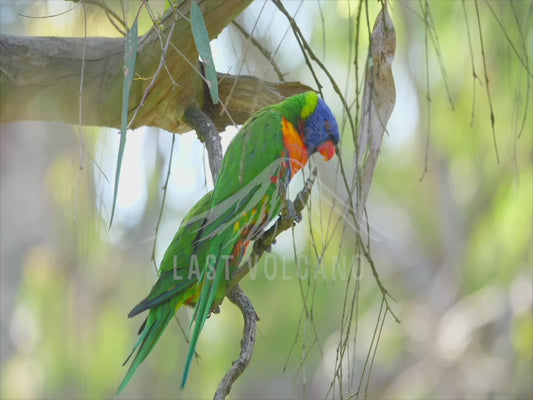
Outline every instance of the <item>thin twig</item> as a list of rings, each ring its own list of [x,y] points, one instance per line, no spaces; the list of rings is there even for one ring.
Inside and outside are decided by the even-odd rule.
[[[442,76],[445,89],[452,111],[455,109],[451,93],[448,82],[448,77],[444,63],[437,32],[435,27],[435,23],[431,12],[429,2],[426,0],[425,3],[425,23],[428,30],[429,37],[431,40],[438,61]]]
[[[494,10],[489,2],[485,0],[485,2],[488,8],[498,24],[504,35],[504,36],[509,44],[510,48],[512,49],[520,63],[524,68],[525,72],[531,77],[533,76],[532,70],[531,72],[528,67],[527,57],[527,51],[525,54],[525,61],[521,56],[509,35],[504,25],[498,16],[498,15]],[[526,41],[521,40],[522,45]],[[518,23],[517,25],[518,29],[519,27]]]
[[[423,7],[420,5],[423,10],[425,34],[424,38],[425,50],[425,68],[426,76],[425,74],[426,91],[427,113],[427,131],[425,143],[424,169],[419,179],[419,182],[423,180],[428,170],[429,150],[430,141],[431,135],[431,107],[430,84],[429,56],[428,43],[428,23],[428,8],[429,6],[426,0]]]
[[[274,3],[285,16],[289,22],[294,33],[295,37],[301,46],[302,52],[311,72],[315,77],[314,71],[308,61],[308,57],[318,65],[327,76],[335,92],[339,97],[348,115],[351,115],[350,109],[338,85],[330,72],[315,54],[306,40],[295,20],[285,8],[280,0],[274,0]],[[353,121],[350,117],[349,120],[352,131],[355,131],[355,126]],[[315,78],[319,91],[322,86],[317,78]]]
[[[61,16],[75,9],[80,3],[78,3],[71,8],[65,11],[54,14],[47,15],[43,16],[36,16],[26,15],[21,13],[17,13],[17,15],[26,18],[41,19],[52,18],[56,17]]]
[[[471,118],[470,125],[472,128],[474,121],[475,112],[476,96],[476,78],[481,84],[481,81],[477,75],[475,67],[473,47],[472,46],[472,41],[470,31],[470,27],[467,13],[466,9],[465,0],[462,0],[462,5],[466,28],[470,58],[471,63],[473,83],[472,90],[472,99]]]
[[[162,33],[164,27],[162,21],[158,18],[155,15],[149,4],[147,2],[146,6],[146,10],[154,25],[154,31],[157,35],[160,41],[162,51],[165,47]],[[173,86],[173,89],[180,86],[175,80],[172,75],[170,71],[166,62],[165,61],[164,65],[167,75]],[[183,15],[177,10],[175,11],[180,15]]]
[[[515,9],[511,0],[509,0],[510,5],[512,10],[516,25],[518,28],[519,33],[524,52],[526,65],[525,68],[528,73],[527,78],[527,86],[525,91],[526,97],[524,104],[524,112],[521,125],[516,139],[520,139],[523,132],[524,132],[528,115],[529,115],[528,110],[530,110],[529,106],[531,89],[532,75],[529,71],[529,60],[528,51],[526,47],[526,41],[524,37],[524,33],[520,27],[520,24],[517,13]],[[533,10],[533,6],[530,6],[528,15],[531,16]],[[515,159],[515,166],[516,164],[516,157]]]
[[[488,102],[490,110],[490,117],[492,132],[492,136],[495,154],[497,163],[501,162],[500,161],[498,147],[496,139],[495,124],[495,116],[490,89],[489,82],[487,65],[486,64],[485,49],[483,40],[483,36],[480,17],[479,12],[478,4],[477,0],[474,1],[477,19],[479,36],[480,38],[480,43],[483,66],[485,82],[485,87],[487,95]]]
[[[78,120],[79,142],[79,166],[76,179],[76,183],[74,207],[74,222],[78,221],[77,220],[78,198],[81,172],[84,168],[84,152],[83,129],[83,88],[85,73],[85,68],[87,33],[87,15],[85,3],[82,1],[82,5],[84,20],[84,38],[82,46],[82,54],[80,78],[79,97]]]
[[[373,260],[360,234],[359,228],[360,226],[359,221],[354,211],[353,199],[349,195],[348,200],[350,203],[350,207],[348,208],[348,212],[350,215],[356,228],[356,245],[360,246],[360,250],[364,257],[370,265],[372,273],[379,288],[385,298],[390,298],[394,300],[379,278],[379,275],[373,262]],[[349,188],[344,167],[341,159],[339,157],[339,163],[341,170],[341,175],[343,178],[344,184],[346,188]],[[396,317],[387,300],[386,301],[387,308],[395,318],[398,323],[400,319],[396,318]]]
[[[84,0],[85,3],[94,5],[99,7],[103,9],[109,21],[113,26],[122,36],[126,36],[126,32],[127,26],[125,21],[121,17],[105,4],[105,2],[101,2],[96,0]],[[117,21],[122,27],[122,28],[118,26]]]
[[[175,138],[176,134],[172,134],[172,139],[166,177],[163,187],[163,195],[160,209],[158,217],[155,228],[155,233],[151,257],[156,273],[158,271],[156,262],[155,257],[157,241],[159,229],[162,218],[163,213],[166,200],[169,179],[170,177],[174,150]]]
[[[247,53],[249,49],[249,43],[251,42],[246,42],[244,48],[242,52],[242,61],[239,66],[239,68],[237,72],[237,77],[241,75],[241,72],[245,64]],[[265,8],[267,3],[263,1],[263,4],[258,16],[256,19],[251,31],[249,34],[252,38],[253,36],[259,20]],[[227,97],[229,103],[232,97],[237,84],[237,78],[233,83],[232,87],[231,88]]]
[[[233,21],[232,23],[242,35],[252,43],[265,58],[269,61],[273,68],[279,80],[280,81],[284,81],[284,76],[277,65],[274,61],[272,53],[266,49],[251,35],[237,22]]]
[[[85,2],[82,2],[82,5],[84,17],[84,39],[82,43],[82,54],[79,92],[78,127],[80,139],[80,160],[79,169],[82,170],[83,168],[83,150],[84,146],[83,137],[83,92],[85,72],[86,60],[86,53],[87,31],[87,13],[86,9]]]
[[[92,4],[97,6],[101,8],[108,14],[111,16],[118,22],[122,25],[122,28],[127,29],[127,25],[125,20],[119,16],[116,12],[105,4],[105,1],[89,0],[83,0],[88,4]]]
[[[118,25],[111,16],[108,8],[105,8],[104,10],[108,19],[108,20],[111,24],[121,35],[125,37],[126,36],[126,32],[119,27]]]

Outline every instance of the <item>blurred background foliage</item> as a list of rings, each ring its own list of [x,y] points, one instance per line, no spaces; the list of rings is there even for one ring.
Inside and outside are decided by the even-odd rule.
[[[533,44],[532,3],[521,0],[477,2],[495,119],[495,140],[499,157],[497,162],[485,85],[475,1],[391,1],[390,12],[397,31],[397,51],[394,66],[398,100],[386,135],[367,206],[372,235],[371,250],[382,281],[394,298],[392,306],[402,323],[385,318],[366,391],[371,398],[410,399],[491,398],[524,399],[533,397],[533,293],[532,272],[533,176],[531,60]],[[133,345],[141,319],[127,320],[128,310],[149,292],[155,275],[151,254],[172,142],[171,133],[142,127],[128,135],[114,226],[108,228],[118,137],[113,129],[90,127],[79,128],[59,123],[23,122],[1,126],[1,239],[0,397],[8,399],[71,398],[112,398],[125,370],[121,365]],[[345,256],[349,270],[354,247],[350,229],[332,229],[324,196],[341,196],[335,167],[314,159],[320,170],[309,216],[276,244],[272,257],[265,258],[242,285],[261,317],[253,360],[232,391],[233,398],[320,398],[326,396],[333,375],[346,287],[345,279],[335,273],[335,260]],[[242,316],[228,301],[206,325],[198,349],[201,359],[194,364],[186,390],[177,391],[187,345],[178,325],[173,322],[152,354],[143,364],[120,398],[210,398],[239,349],[242,327]],[[314,49],[347,92],[354,93],[353,26],[358,1],[285,2]],[[192,132],[176,137],[168,194],[156,246],[156,261],[160,258],[183,216],[211,185],[204,149]],[[18,15],[44,16],[62,13],[76,4],[62,1],[0,2],[1,33],[33,35],[83,36],[83,9],[79,7],[54,18],[32,19]],[[275,60],[288,79],[314,84],[283,17],[270,3],[255,2],[237,19],[267,49],[276,51]],[[354,394],[375,333],[381,295],[366,265],[359,281],[356,334],[344,379]],[[272,68],[232,25],[212,43],[217,70],[277,80]],[[89,36],[118,36],[100,9],[86,6]],[[329,234],[333,239],[323,264],[317,267],[310,248],[321,245]],[[324,87],[324,94],[342,122],[342,110],[330,87]],[[307,275],[299,281],[294,260],[293,245]],[[368,19],[371,26],[380,5],[370,2]],[[361,34],[360,61],[366,57],[367,33]],[[354,152],[350,137],[344,136],[343,155]],[[141,32],[151,27],[149,16],[141,14]],[[163,13],[165,2],[149,1],[156,13]],[[128,1],[128,17],[135,15],[139,2]],[[191,316],[190,309],[178,313],[185,327]],[[424,24],[423,10],[430,5],[432,22]],[[223,133],[225,146],[235,130]],[[120,10],[120,2],[107,1],[110,6]],[[311,315],[304,316],[304,304],[311,307]]]

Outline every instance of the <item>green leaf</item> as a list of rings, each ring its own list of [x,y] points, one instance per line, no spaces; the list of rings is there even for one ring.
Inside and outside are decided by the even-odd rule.
[[[126,142],[126,134],[128,123],[129,100],[134,74],[138,44],[138,25],[136,18],[131,28],[127,33],[124,60],[124,75],[122,100],[121,121],[120,140],[115,177],[115,181],[113,199],[110,222],[109,227],[111,227],[114,215],[118,191],[119,180],[122,160]]]
[[[208,33],[204,18],[200,9],[194,0],[191,3],[191,27],[196,46],[200,57],[205,63],[205,73],[213,104],[217,104],[219,99],[217,75],[210,46],[210,42]]]

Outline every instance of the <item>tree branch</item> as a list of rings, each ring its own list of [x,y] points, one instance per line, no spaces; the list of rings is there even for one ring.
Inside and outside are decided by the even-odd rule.
[[[233,121],[238,124],[242,124],[256,112],[261,109],[269,105],[278,103],[288,97],[314,89],[299,82],[271,82],[259,79],[253,76],[247,76],[243,75],[237,76],[226,74],[218,73],[219,85],[219,96],[222,101],[215,105],[210,101],[204,101],[204,110],[213,120],[216,126],[220,130],[224,130],[226,126],[232,125]],[[224,104],[227,111],[227,114],[221,105]],[[205,90],[206,96],[210,96]],[[228,115],[231,115],[231,121]]]
[[[232,365],[220,383],[214,397],[215,400],[223,400],[230,392],[232,385],[235,381],[244,371],[248,365],[251,359],[256,339],[256,322],[260,320],[250,299],[246,296],[242,289],[237,285],[228,292],[227,296],[230,301],[239,307],[243,315],[244,320],[243,337],[241,344],[241,351],[238,359],[232,363]]]
[[[213,122],[208,115],[198,108],[193,106],[187,109],[185,113],[185,121],[196,130],[196,132],[201,141],[205,143],[208,154],[210,169],[212,174],[213,182],[216,182],[217,177],[221,167],[223,156],[220,136],[218,131]]]
[[[84,124],[120,128],[120,116],[124,52],[124,38],[103,38],[97,37],[79,38],[37,37],[0,35],[0,124],[24,120],[55,121],[77,124],[79,120],[79,93],[75,88],[79,86],[83,56],[82,51],[84,40],[86,50],[85,61],[83,118]],[[190,11],[190,0],[183,2],[176,14],[170,9],[160,23],[139,39],[139,50],[130,99],[128,121],[132,117],[149,85],[153,85],[131,127],[154,126],[175,133],[183,133],[191,129],[183,120],[185,110],[194,105],[206,111],[220,131],[232,123],[219,107],[204,107],[204,86],[198,62],[198,55],[187,16]],[[263,106],[281,101],[288,96],[310,89],[299,83],[273,83],[250,77],[241,77],[219,74],[221,82],[220,97],[235,122],[241,124]],[[227,25],[249,5],[250,1],[233,1],[201,0],[199,3],[211,38],[215,38]],[[174,28],[165,62],[165,68],[169,74],[159,74],[152,84],[152,79],[158,70],[163,50],[160,38],[167,39],[174,23]]]
[[[86,40],[86,61],[84,96],[84,122],[88,125],[119,127],[122,87],[124,38],[86,38],[28,37],[0,35],[0,121],[4,123],[23,120],[60,121],[76,124],[78,120],[78,92],[72,89],[79,86],[82,57],[82,42]],[[198,56],[189,21],[186,17],[190,12],[190,0],[182,2],[176,14],[170,8],[160,23],[139,39],[139,50],[135,72],[138,78],[133,83],[129,106],[130,112],[129,119],[143,96],[144,91],[158,67],[162,51],[159,36],[168,37],[173,20],[177,19],[174,33],[171,40],[172,46],[166,57],[166,64],[173,80],[179,85],[179,90],[174,90],[169,74],[160,74],[131,128],[142,126],[157,126],[172,132],[180,133],[190,130],[182,121],[183,112],[193,103],[203,105],[203,90],[202,77],[194,67],[198,65]],[[250,1],[229,1],[203,0],[199,2],[211,38],[215,37],[238,15],[249,5]]]

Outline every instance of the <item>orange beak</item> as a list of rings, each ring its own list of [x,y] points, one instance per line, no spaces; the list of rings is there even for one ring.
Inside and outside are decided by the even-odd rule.
[[[325,161],[329,161],[335,155],[336,151],[336,147],[333,142],[329,141],[326,141],[317,148],[317,151],[324,156]]]

